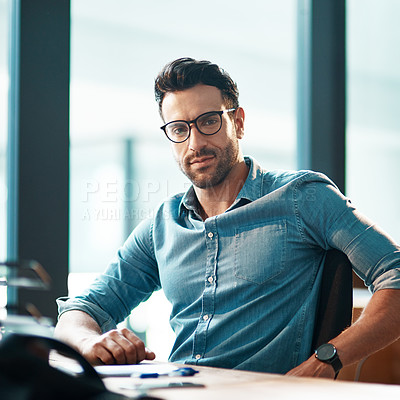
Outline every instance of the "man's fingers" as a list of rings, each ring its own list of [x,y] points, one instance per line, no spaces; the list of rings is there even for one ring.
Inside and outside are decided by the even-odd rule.
[[[105,349],[109,351],[112,358],[106,363],[111,364],[128,364],[127,359],[123,345],[121,343],[120,335],[113,333],[108,336],[104,337],[100,343]]]
[[[138,363],[145,359],[152,360],[155,358],[155,354],[151,351],[145,348],[144,344],[134,333],[124,327],[123,329],[110,331],[97,338],[97,340],[89,346],[86,352],[87,358],[93,363],[100,361],[105,364],[133,364]]]
[[[123,345],[128,359],[128,363],[138,363],[146,358],[146,350],[144,344],[134,333],[124,327],[122,330],[121,328],[121,333],[127,341],[123,341]]]
[[[154,360],[156,356],[155,353],[150,350],[146,348],[145,350],[146,354],[146,355],[145,359],[148,360]]]
[[[88,359],[89,363],[90,362],[95,365],[108,364],[115,364],[115,360],[111,352],[104,346],[103,341],[99,342],[97,342],[93,344],[94,345],[82,354]]]
[[[82,349],[82,353],[91,363],[96,364],[102,363],[105,364],[133,364],[138,363],[145,359],[152,360],[155,358],[155,354],[151,351],[145,348],[144,344],[134,333],[124,327],[123,329],[115,329],[86,342]]]
[[[125,347],[128,360],[129,363],[138,363],[144,360],[144,359],[149,360],[154,360],[156,356],[155,353],[145,347],[144,343],[132,332],[124,327],[121,332],[124,336],[129,342],[131,344],[127,345],[125,343]]]

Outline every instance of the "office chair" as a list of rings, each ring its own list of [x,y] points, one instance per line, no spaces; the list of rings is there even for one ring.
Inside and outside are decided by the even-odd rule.
[[[313,352],[322,344],[326,343],[341,333],[346,328],[351,325],[352,320],[353,294],[352,267],[350,262],[345,254],[338,250],[333,249],[327,251],[323,272],[318,306],[317,309],[311,350]]]

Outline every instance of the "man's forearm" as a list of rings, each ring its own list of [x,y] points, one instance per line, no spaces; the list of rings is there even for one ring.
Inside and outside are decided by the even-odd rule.
[[[54,335],[57,338],[67,343],[79,351],[81,350],[81,342],[89,337],[98,336],[102,334],[100,327],[92,317],[86,313],[78,310],[71,310],[62,314],[55,328]]]
[[[392,289],[382,289],[374,294],[358,320],[350,327],[335,338],[330,341],[337,349],[341,361],[344,366],[350,365],[363,359],[392,343],[400,337],[400,314],[398,311],[400,308],[400,290]],[[288,372],[288,375],[301,376],[305,376],[334,377],[334,370],[331,365],[323,363],[317,360],[314,355],[307,360],[295,368]]]
[[[343,365],[350,365],[376,352],[392,343],[400,337],[400,290],[392,289],[382,289],[374,294],[358,320],[349,328],[337,337],[331,341],[337,348]]]

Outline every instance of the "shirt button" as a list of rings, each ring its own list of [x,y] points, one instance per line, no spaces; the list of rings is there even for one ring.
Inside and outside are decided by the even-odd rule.
[[[208,315],[204,315],[203,318],[204,321],[206,321],[210,318],[209,317]]]
[[[209,231],[208,236],[210,239],[214,237],[212,236],[214,236],[212,232],[210,232]]]
[[[207,277],[209,278],[207,279],[210,284],[212,284],[214,280],[212,276],[209,276],[211,277]]]
[[[198,353],[195,357],[196,360],[199,360],[201,357],[200,353],[199,355]]]

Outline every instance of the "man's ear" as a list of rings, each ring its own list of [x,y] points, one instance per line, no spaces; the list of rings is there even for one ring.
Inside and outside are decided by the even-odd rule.
[[[242,139],[244,135],[244,127],[245,113],[243,108],[242,107],[238,107],[235,112],[234,115],[234,120],[236,131],[236,135],[238,139]]]

